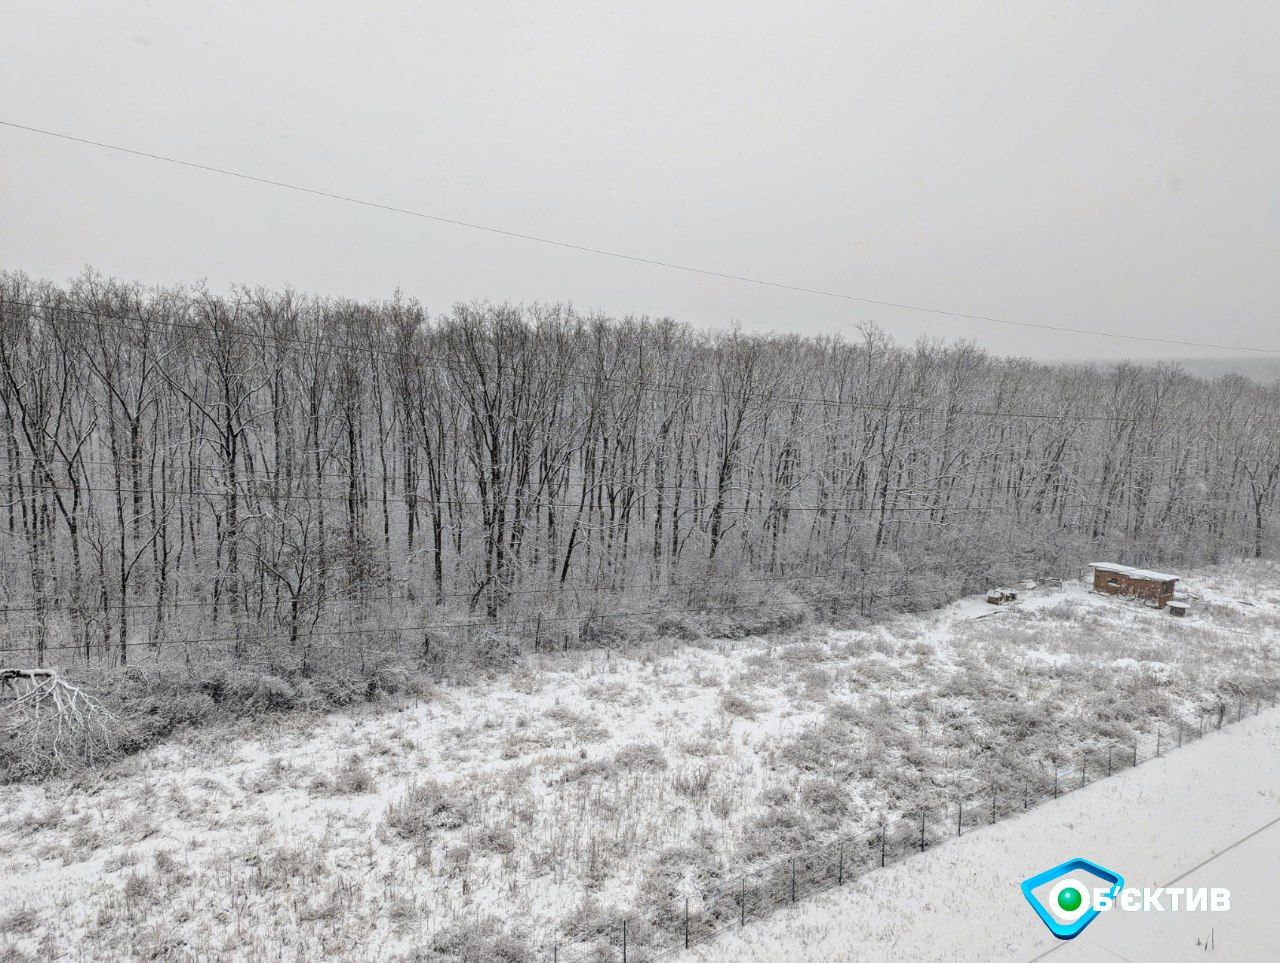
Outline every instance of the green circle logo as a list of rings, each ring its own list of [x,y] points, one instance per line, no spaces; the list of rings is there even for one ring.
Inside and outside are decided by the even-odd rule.
[[[1073,912],[1081,906],[1082,902],[1082,896],[1080,892],[1077,888],[1068,886],[1063,888],[1058,894],[1057,898],[1057,902],[1060,908],[1068,913]]]

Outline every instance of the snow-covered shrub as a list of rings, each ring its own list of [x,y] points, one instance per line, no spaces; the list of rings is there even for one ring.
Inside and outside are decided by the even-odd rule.
[[[460,828],[470,821],[469,813],[455,788],[450,787],[434,780],[425,780],[412,784],[401,799],[388,805],[384,821],[386,827],[403,838],[427,840],[442,831]]]
[[[374,791],[374,779],[363,759],[354,752],[346,755],[333,773],[329,783],[332,793],[343,795],[365,794]]]
[[[153,855],[153,864],[157,875],[163,879],[168,878],[180,878],[184,876],[182,865],[169,849],[157,849]]]
[[[720,709],[728,715],[746,719],[754,719],[756,714],[759,710],[756,704],[741,694],[730,690],[723,690],[720,697]]]
[[[513,733],[501,746],[498,753],[499,757],[505,760],[517,759],[549,748],[555,744],[557,740],[551,732],[543,731],[524,731]]]
[[[286,680],[270,675],[262,675],[255,678],[247,687],[235,693],[251,711],[281,711],[295,706],[298,694],[296,688]]]
[[[155,880],[148,874],[134,870],[125,878],[121,891],[125,902],[135,908],[140,904],[153,902],[157,896]]]
[[[721,586],[719,591],[691,601],[672,603],[670,612],[658,615],[653,621],[654,630],[660,636],[689,640],[704,638],[729,638],[736,639],[773,632],[790,631],[806,623],[811,613],[809,604],[780,588],[767,595],[747,596],[746,592],[728,592]],[[693,595],[698,596],[702,591],[698,583],[694,583]],[[698,610],[698,604],[706,605],[706,610]]]
[[[864,756],[861,739],[856,738],[852,726],[847,722],[829,716],[821,722],[806,727],[782,746],[780,758],[801,773],[826,775],[836,779],[849,779],[854,777]]]
[[[878,691],[893,689],[908,678],[891,658],[879,654],[862,658],[848,666],[845,671],[845,679],[851,688]]]
[[[826,718],[832,722],[852,727],[858,727],[869,728],[876,720],[875,711],[872,705],[848,700],[836,700],[826,707]]]
[[[826,647],[813,640],[806,640],[800,642],[784,646],[779,649],[779,659],[793,666],[802,666],[824,661],[830,657]]]
[[[1223,672],[1216,681],[1215,690],[1223,700],[1236,704],[1243,702],[1252,703],[1259,699],[1264,702],[1273,701],[1280,692],[1280,678],[1274,675],[1267,675],[1254,671],[1237,671]],[[1271,663],[1275,664],[1274,656]]]
[[[513,853],[517,846],[517,840],[514,832],[508,827],[488,825],[480,828],[475,838],[475,844],[478,848],[498,854],[505,855]]]
[[[665,848],[652,860],[639,887],[637,905],[649,908],[647,916],[660,933],[679,933],[683,922],[683,897],[690,896],[697,898],[720,887],[725,880],[727,869],[709,841],[694,839],[688,844]]]
[[[819,822],[831,828],[837,827],[853,813],[853,806],[846,787],[827,777],[816,777],[803,780],[800,785],[799,798]]]
[[[368,701],[373,701],[385,695],[392,695],[404,693],[421,694],[430,691],[431,686],[420,674],[401,661],[383,658],[371,664],[365,672],[364,698]]]
[[[585,621],[579,634],[580,645],[617,647],[622,645],[631,646],[653,640],[659,635],[651,620],[630,616],[617,616],[602,615],[591,617]]]
[[[524,937],[503,924],[500,920],[490,918],[446,926],[434,934],[428,951],[422,953],[422,958],[436,958],[495,961],[495,963],[518,963],[533,957],[533,949]]]
[[[608,778],[614,775],[616,771],[612,761],[603,759],[590,759],[573,764],[564,769],[558,776],[558,782],[564,784],[576,782],[586,779],[601,779]]]
[[[718,733],[713,730],[709,732],[705,729],[701,733],[682,742],[680,748],[687,755],[702,758],[715,754],[720,751],[720,744],[717,738]]]
[[[595,743],[607,738],[608,732],[599,722],[582,713],[565,706],[555,706],[544,713],[544,718],[556,723],[562,734],[568,741],[579,745]]]
[[[40,921],[40,916],[34,908],[27,906],[21,906],[0,917],[0,933],[10,935],[21,936],[35,931]]]
[[[712,771],[709,767],[701,766],[694,766],[675,773],[672,779],[672,786],[679,793],[690,798],[699,798],[705,796],[712,780]]]
[[[750,859],[760,859],[795,851],[811,843],[815,830],[809,809],[795,795],[789,786],[775,783],[766,787],[761,796],[761,803],[765,808],[751,820],[743,842],[744,854]]]
[[[588,895],[579,901],[563,920],[561,928],[569,939],[578,940],[593,939],[606,932],[611,932],[620,925],[620,917],[601,905],[595,897]]]
[[[315,845],[263,845],[259,842],[246,844],[240,858],[252,871],[248,879],[260,894],[286,889],[298,882],[318,879],[325,873],[326,867],[323,857]]]
[[[615,754],[614,761],[617,767],[624,770],[634,772],[656,772],[667,768],[668,761],[662,749],[654,743],[635,743],[622,748]]]

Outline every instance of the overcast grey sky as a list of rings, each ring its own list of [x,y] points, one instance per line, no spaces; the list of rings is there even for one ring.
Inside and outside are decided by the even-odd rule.
[[[1158,336],[1280,347],[1280,56],[1280,5],[1271,0],[1075,2],[665,3],[301,2],[0,2],[0,118],[469,221],[723,271],[962,312]],[[676,317],[697,325],[834,333],[871,319],[906,341],[923,334],[971,338],[998,351],[1045,357],[1185,356],[1196,352],[968,322],[693,276],[361,208],[0,128],[0,265],[62,280],[86,265],[149,284],[206,279],[217,289],[238,282],[357,297],[386,296],[398,287],[439,311],[460,300],[571,301],[581,308]]]

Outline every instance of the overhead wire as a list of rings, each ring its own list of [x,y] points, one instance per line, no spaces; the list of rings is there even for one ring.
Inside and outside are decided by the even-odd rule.
[[[756,605],[739,603],[719,606],[713,603],[683,608],[662,607],[637,611],[616,610],[557,615],[538,615],[512,619],[492,618],[451,622],[434,622],[401,626],[374,626],[298,631],[298,639],[339,638],[382,634],[395,635],[449,629],[465,629],[469,631],[489,627],[511,628],[539,624],[658,616],[676,614],[700,614],[751,611]],[[287,629],[273,634],[217,636],[158,640],[141,639],[124,641],[124,647],[152,646],[164,647],[211,644],[280,641],[288,635]],[[0,653],[70,651],[85,651],[86,644],[59,644],[41,647],[33,645],[0,649]],[[870,570],[863,572],[850,572],[853,577],[871,575],[910,575],[902,570]],[[798,581],[813,575],[778,577],[779,582]],[[726,579],[740,584],[755,581],[768,582],[776,579]],[[1011,558],[992,561],[985,568],[1020,560]],[[114,640],[110,645],[99,647],[108,651],[118,650],[122,643]],[[894,595],[864,597],[866,601],[878,601]],[[690,583],[681,581],[675,587],[687,587]]]
[[[1,119],[0,126],[104,150],[295,192],[485,233],[618,260],[774,289],[969,321],[1137,342],[1260,353],[1280,354],[1280,348],[1151,336],[1034,321],[1028,321],[862,296],[831,290],[707,268],[654,257],[643,256],[465,220],[375,201],[339,192],[310,187],[246,172],[185,159]]]

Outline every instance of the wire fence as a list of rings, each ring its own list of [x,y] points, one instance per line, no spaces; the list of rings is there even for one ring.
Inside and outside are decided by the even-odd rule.
[[[536,958],[553,961],[617,961],[637,963],[668,958],[728,931],[767,917],[776,910],[856,880],[872,872],[1039,805],[1157,757],[1276,704],[1275,693],[1227,703],[1193,717],[1176,713],[1129,740],[1112,740],[1076,756],[1072,764],[1051,763],[1039,772],[1029,771],[1017,778],[996,780],[966,794],[919,807],[856,835],[840,837],[723,880],[699,893],[680,896],[622,914],[572,941],[545,947]]]

